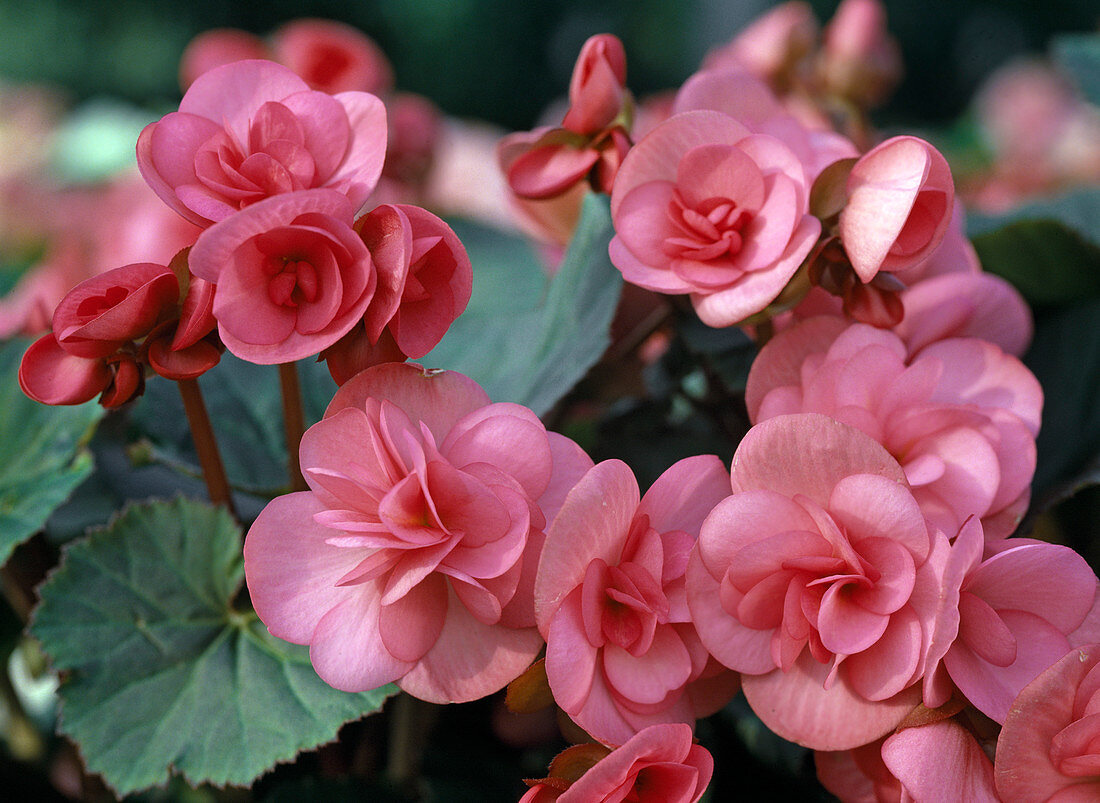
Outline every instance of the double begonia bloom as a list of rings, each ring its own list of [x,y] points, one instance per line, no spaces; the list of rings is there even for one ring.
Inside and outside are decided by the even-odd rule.
[[[699,456],[681,460],[665,471],[641,500],[632,470],[619,460],[604,461],[587,473],[569,494],[546,538],[535,587],[535,607],[539,626],[547,642],[545,670],[555,701],[576,723],[602,742],[619,745],[648,725],[664,722],[689,723],[720,708],[736,692],[737,677],[712,660],[694,630],[684,591],[684,571],[703,519],[729,491],[729,476],[717,456]]]
[[[819,414],[779,416],[752,427],[738,447],[731,470],[732,495],[718,505],[705,520],[687,570],[688,602],[700,639],[720,663],[741,672],[745,697],[766,726],[784,738],[815,749],[842,750],[865,744],[893,730],[917,703],[939,579],[926,567],[933,540],[901,467],[880,444],[858,430]]]
[[[892,272],[912,267],[931,255],[941,242],[952,218],[954,186],[949,165],[943,155],[924,140],[910,136],[898,136],[887,140],[862,156],[852,169],[847,181],[847,203],[839,218],[839,235],[857,276],[866,284],[881,270]]]
[[[707,788],[713,773],[714,759],[704,747],[693,743],[691,727],[683,724],[658,724],[642,730],[589,769],[561,793],[548,784],[537,784],[521,798],[520,803],[619,803],[623,801],[636,801],[640,803],[697,803]]]
[[[386,147],[386,113],[380,99],[365,92],[344,92],[334,95],[313,90],[291,70],[272,62],[251,60],[222,65],[201,75],[185,93],[178,110],[145,127],[137,141],[137,164],[147,183],[167,205],[188,220],[202,227],[221,221],[252,204],[278,194],[323,187],[345,194],[355,212],[367,200],[381,173]]]
[[[1041,672],[1070,650],[1074,634],[1093,610],[1098,585],[1096,576],[1084,559],[1068,547],[1024,539],[1008,539],[987,548],[980,524],[973,517],[961,528],[944,562],[942,592],[924,682],[924,705],[935,708],[947,702],[955,686],[969,702],[996,722],[1003,723],[1016,695]]]
[[[569,438],[548,432],[529,409],[513,404],[492,404],[480,386],[461,374],[392,363],[364,370],[338,390],[323,420],[308,430],[301,441],[300,465],[311,490],[278,497],[265,508],[248,533],[244,549],[246,578],[256,611],[275,636],[310,646],[311,660],[320,677],[336,688],[355,692],[394,682],[412,695],[436,703],[474,700],[500,689],[528,667],[544,643],[535,625],[532,590],[544,530],[572,485],[593,463]]]
[[[658,126],[630,151],[618,174],[611,200],[611,212],[616,234],[609,247],[611,259],[627,281],[660,293],[688,294],[703,322],[716,327],[733,325],[766,308],[781,293],[815,243],[822,226],[807,210],[808,186],[801,160],[785,145],[773,137],[755,133],[726,114],[713,111],[691,111],[674,116]]]
[[[992,344],[969,337],[934,342],[912,357],[902,340],[890,332],[829,317],[817,317],[800,323],[770,340],[753,364],[745,391],[750,417],[756,423],[778,415],[803,412],[823,413],[858,428],[882,444],[902,464],[913,495],[930,522],[953,538],[969,515],[980,517],[988,538],[1004,538],[1013,532],[1028,504],[1036,462],[1035,439],[1041,419],[1042,389],[1030,371],[1018,360]]]
[[[1024,688],[1011,706],[998,740],[995,762],[995,778],[997,790],[1005,801],[1064,801],[1068,803],[1084,803],[1100,798],[1100,670],[1100,645],[1092,644],[1070,651]]]
[[[314,355],[336,342],[363,318],[379,280],[369,251],[352,227],[353,207],[346,197],[332,190],[316,189],[282,194],[252,205],[203,232],[190,252],[190,268],[195,275],[216,285],[213,308],[222,341],[237,356],[256,364],[286,363]]]

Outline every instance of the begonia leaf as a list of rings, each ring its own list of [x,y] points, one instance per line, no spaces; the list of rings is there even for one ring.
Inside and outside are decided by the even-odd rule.
[[[279,377],[275,366],[252,365],[225,352],[218,365],[198,379],[230,483],[237,489],[272,496],[288,484]],[[133,410],[133,417],[141,431],[154,445],[154,457],[191,473],[199,474],[198,462],[176,383],[155,378],[147,383],[145,396]],[[309,359],[297,362],[307,427],[320,419],[336,388],[324,364]]]
[[[1055,62],[1074,82],[1086,100],[1095,105],[1100,105],[1100,35],[1092,34],[1062,34],[1053,40],[1053,57]]]
[[[100,774],[117,793],[124,794],[166,783],[175,771],[191,783],[246,785],[278,762],[290,760],[299,752],[334,738],[342,723],[376,711],[395,688],[391,686],[355,694],[338,692],[321,681],[311,667],[306,649],[274,639],[251,611],[239,610],[233,602],[243,579],[240,531],[226,512],[195,501],[180,498],[129,506],[109,525],[66,549],[62,564],[40,589],[41,601],[31,628],[63,675],[61,731],[76,741],[89,770]]]
[[[1100,295],[1100,236],[1094,222],[1100,215],[1100,190],[1094,187],[1078,189],[1057,197],[1029,202],[1000,215],[970,214],[968,228],[983,267],[988,271],[1000,275],[1016,286],[1030,303],[1040,305],[1062,304]]]
[[[5,563],[13,548],[42,528],[50,515],[92,471],[92,456],[85,446],[92,429],[102,416],[103,409],[93,402],[76,406],[48,406],[32,400],[21,391],[15,376],[27,342],[11,341],[0,348],[0,373],[4,378],[0,383],[0,522],[0,564]]]
[[[471,377],[481,384],[493,400],[523,403],[540,415],[546,413],[596,362],[609,344],[608,329],[620,295],[622,279],[608,258],[607,245],[613,232],[606,197],[587,196],[578,226],[560,269],[546,285],[542,268],[529,252],[518,252],[510,259],[481,259],[476,243],[464,241],[470,254],[474,273],[473,296],[465,314],[458,318],[438,346],[422,360],[424,367],[454,369]]]
[[[1100,407],[1096,404],[1097,390],[1100,385],[1100,301],[1094,301],[1050,312],[1037,317],[1034,341],[1024,360],[1044,389],[1044,405],[1041,428],[1036,442],[1038,455],[1032,497],[1040,503],[1048,493],[1058,497],[1069,494],[1057,490],[1064,485],[1069,489],[1088,483],[1087,466],[1100,458]]]

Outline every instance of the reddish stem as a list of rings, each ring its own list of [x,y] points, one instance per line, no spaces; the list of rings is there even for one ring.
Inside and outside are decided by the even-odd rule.
[[[216,505],[224,506],[236,519],[236,512],[232,503],[231,490],[228,482],[210,421],[197,379],[180,379],[178,384],[184,407],[210,499]]]
[[[282,402],[284,426],[288,456],[288,472],[292,491],[306,491],[308,487],[300,470],[299,457],[299,446],[305,427],[299,380],[295,362],[279,364],[279,372],[282,395]]]

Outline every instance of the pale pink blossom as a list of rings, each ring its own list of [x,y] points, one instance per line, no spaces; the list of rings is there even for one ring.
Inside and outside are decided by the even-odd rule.
[[[137,142],[138,165],[145,180],[166,204],[186,219],[205,227],[265,198],[294,191],[322,187],[343,193],[356,211],[370,195],[381,172],[386,146],[385,108],[377,97],[363,92],[342,92],[336,95],[311,90],[303,79],[285,67],[271,62],[253,60],[230,63],[202,74],[185,93],[178,110],[145,127]]]
[[[1071,635],[1080,627],[1093,608],[1098,580],[1084,559],[1068,547],[1023,539],[1008,539],[988,549],[978,520],[970,518],[962,527],[944,561],[942,589],[924,683],[924,704],[934,708],[947,703],[955,686],[971,704],[995,721],[1003,723],[1016,695],[1041,672],[1071,649]]]
[[[589,769],[562,792],[550,785],[555,779],[549,779],[532,787],[521,799],[520,803],[620,803],[625,800],[640,803],[697,803],[709,784],[714,768],[713,758],[705,748],[693,743],[691,728],[683,724],[658,724],[642,730]]]
[[[725,665],[740,672],[746,699],[767,727],[784,738],[820,750],[852,749],[892,731],[920,700],[920,679],[928,646],[932,600],[938,596],[938,577],[927,565],[933,540],[901,467],[880,444],[858,430],[819,414],[801,414],[775,417],[753,427],[739,445],[732,464],[732,495],[717,505],[704,522],[687,570],[688,604],[703,644]]]
[[[649,724],[680,721],[689,725],[723,705],[736,691],[737,678],[711,659],[692,626],[683,585],[687,559],[704,517],[729,491],[729,476],[717,456],[701,456],[681,460],[665,471],[641,499],[632,470],[619,460],[604,461],[587,473],[571,491],[546,538],[535,586],[536,617],[547,643],[546,674],[556,702],[576,723],[602,742],[619,745]]]
[[[849,751],[833,752],[815,752],[814,758],[819,781],[844,803],[910,803],[914,801],[965,801],[969,803],[1000,803],[994,785],[993,764],[971,731],[954,719],[943,719],[935,722],[903,728],[888,737]]]
[[[778,415],[801,412],[823,413],[858,428],[879,442],[902,464],[913,495],[930,522],[952,537],[970,515],[981,517],[988,538],[1003,538],[1010,534],[1027,508],[1036,458],[1034,440],[1041,422],[1042,389],[1023,363],[990,343],[968,337],[933,342],[913,356],[895,334],[862,324],[847,324],[840,318],[818,317],[803,322],[779,334],[765,346],[751,369],[745,396],[751,419],[756,423]]]
[[[808,183],[801,161],[784,143],[770,136],[754,133],[728,115],[713,111],[690,111],[674,116],[656,128],[630,151],[619,172],[610,204],[616,234],[609,247],[612,261],[628,281],[654,291],[672,294],[689,293],[699,317],[710,326],[729,326],[765,309],[783,290],[817,240],[822,224],[808,212]]]
[[[840,214],[839,235],[857,276],[866,284],[881,270],[895,272],[916,265],[930,255],[941,243],[951,219],[954,200],[954,184],[946,159],[930,144],[916,137],[898,136],[887,140],[862,156],[852,169],[847,182],[847,203]]]
[[[213,308],[222,341],[231,352],[248,361],[261,364],[283,363],[314,355],[336,342],[363,318],[379,280],[367,248],[352,227],[352,206],[344,195],[330,190],[317,189],[280,194],[252,205],[204,231],[190,252],[190,270],[198,277],[216,285]]]
[[[1025,803],[1062,800],[1066,803],[1085,803],[1100,798],[1100,696],[1100,645],[1092,644],[1068,652],[1024,688],[1011,706],[998,741],[995,762],[995,777],[997,789],[1004,800]]]
[[[301,443],[300,462],[310,490],[276,498],[266,507],[248,533],[244,549],[246,578],[255,608],[275,636],[310,646],[311,662],[325,682],[344,690],[364,690],[395,682],[414,696],[437,703],[474,700],[500,689],[527,668],[543,645],[534,618],[532,590],[542,536],[573,483],[593,464],[568,438],[547,432],[534,413],[516,404],[491,404],[479,385],[459,374],[393,363],[367,369],[339,388],[322,421],[307,431]]]

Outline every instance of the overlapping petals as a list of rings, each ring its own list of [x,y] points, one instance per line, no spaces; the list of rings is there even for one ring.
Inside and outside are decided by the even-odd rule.
[[[538,623],[547,641],[546,673],[556,701],[586,731],[605,743],[620,744],[649,724],[678,721],[688,724],[720,707],[736,691],[736,676],[727,672],[723,683],[716,675],[724,673],[698,641],[684,597],[684,570],[704,516],[729,492],[728,474],[715,456],[700,456],[679,461],[664,473],[641,499],[632,471],[618,460],[605,461],[588,472],[570,493],[546,539],[534,592]]]
[[[1092,644],[1070,651],[1025,687],[1011,706],[998,741],[995,762],[995,785],[1003,800],[1036,801],[1058,800],[1084,803],[1100,796],[1100,693],[1100,645]]]
[[[920,601],[938,594],[938,578],[925,565],[931,551],[931,536],[900,466],[877,442],[855,429],[818,414],[780,416],[753,427],[740,444],[732,468],[732,494],[705,519],[687,571],[688,603],[703,645],[722,663],[743,673],[742,682],[748,701],[769,728],[785,738],[819,749],[848,749],[878,738],[896,726],[919,698],[918,680],[923,668],[930,612]]]
[[[776,415],[800,412],[824,413],[858,428],[884,445],[905,468],[907,479],[926,517],[943,532],[954,535],[971,514],[981,518],[988,538],[1003,538],[1012,532],[1026,508],[1036,459],[1034,440],[1040,422],[1042,391],[1036,379],[1019,361],[992,344],[977,339],[957,338],[930,343],[912,358],[897,335],[862,324],[847,326],[840,318],[810,318],[779,335],[763,349],[751,371],[745,396],[752,420],[761,421]]]
[[[339,390],[322,421],[308,431],[302,441],[301,466],[311,490],[277,498],[259,516],[244,544],[246,575],[256,610],[275,635],[311,646],[311,658],[320,676],[338,689],[366,690],[394,681],[417,697],[436,702],[473,700],[503,687],[529,665],[541,647],[531,599],[536,557],[547,521],[557,512],[566,491],[592,463],[569,439],[547,432],[531,411],[513,404],[490,404],[482,389],[462,375],[390,363],[363,371]]]
[[[319,189],[287,193],[255,204],[204,232],[191,250],[190,265],[196,276],[217,285],[212,307],[223,343],[238,357],[260,364],[283,363],[316,354],[336,342],[362,318],[374,295],[378,279],[369,251],[352,228],[352,207],[345,196],[330,190]]]
[[[145,180],[165,203],[189,221],[204,227],[227,218],[235,212],[270,196],[323,186],[346,195],[354,213],[372,192],[381,172],[386,146],[386,112],[379,98],[365,92],[347,92],[331,95],[313,90],[291,70],[272,62],[252,60],[231,63],[212,69],[198,77],[185,94],[178,110],[145,127],[137,143],[138,165]]]
[[[778,296],[815,243],[822,226],[807,210],[808,187],[802,163],[786,145],[771,136],[755,134],[729,116],[712,110],[680,113],[659,125],[630,151],[620,171],[610,203],[616,234],[609,247],[612,260],[628,281],[661,293],[689,293],[700,317],[711,326],[730,326],[762,310]]]

